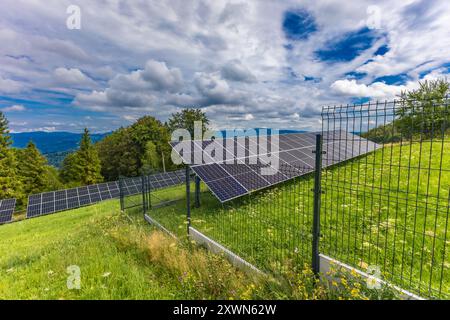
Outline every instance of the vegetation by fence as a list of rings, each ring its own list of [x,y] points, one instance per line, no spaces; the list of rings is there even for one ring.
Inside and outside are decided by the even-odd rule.
[[[426,297],[448,297],[450,293],[450,259],[447,252],[450,172],[450,148],[448,99],[432,100],[403,100],[354,106],[327,107],[322,112],[323,131],[341,129],[350,132],[359,132],[364,137],[380,143],[383,147],[370,155],[327,169],[323,172],[322,185],[321,230],[320,248],[321,252],[360,269],[379,270],[384,279]],[[324,137],[326,143],[324,161],[334,160],[327,155],[333,155],[344,158],[344,153],[332,152],[332,148],[348,149],[355,143],[342,136]]]

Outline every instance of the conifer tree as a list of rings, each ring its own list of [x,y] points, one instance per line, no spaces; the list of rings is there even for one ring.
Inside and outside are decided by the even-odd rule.
[[[9,134],[8,123],[7,119],[1,111],[0,114],[0,199],[11,198],[16,198],[20,200],[23,197],[20,180],[18,179],[17,168],[17,163],[15,155],[11,147],[12,142]]]
[[[67,156],[63,162],[61,173],[63,180],[67,182],[75,182],[84,185],[94,184],[102,181],[100,160],[97,151],[92,144],[88,129],[86,128],[80,142],[79,150],[74,153]]]
[[[38,193],[42,192],[47,190],[48,184],[47,177],[48,169],[48,165],[47,160],[39,151],[34,143],[30,140],[26,148],[18,151],[18,172],[21,178],[23,185],[23,190],[26,195]]]

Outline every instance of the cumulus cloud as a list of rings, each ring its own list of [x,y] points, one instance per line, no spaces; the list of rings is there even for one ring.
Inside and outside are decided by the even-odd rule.
[[[401,94],[401,92],[406,90],[409,86],[399,85],[388,85],[382,82],[377,82],[367,85],[362,83],[358,84],[356,80],[346,80],[337,80],[331,85],[331,89],[335,92],[341,95],[353,97],[360,97],[383,98],[393,98]]]
[[[198,73],[195,81],[195,85],[200,95],[199,103],[203,106],[221,105],[238,104],[245,104],[246,95],[244,92],[231,88],[227,81],[221,77],[217,74],[212,74]]]
[[[84,74],[83,72],[76,68],[67,68],[59,67],[54,70],[54,78],[55,82],[59,85],[84,86],[89,86],[95,84],[93,80]]]
[[[91,94],[81,93],[76,94],[75,104],[82,107],[93,110],[111,110],[123,108],[151,108],[158,101],[154,94],[158,93],[162,95],[171,92],[176,92],[182,88],[183,82],[181,71],[176,68],[168,68],[164,62],[148,60],[143,69],[139,69],[126,74],[118,74],[108,82],[108,87],[103,91],[93,91]]]
[[[167,91],[174,92],[179,90],[183,84],[181,71],[177,68],[169,69],[164,62],[157,61],[153,60],[149,60],[146,64],[144,70],[142,70],[141,75],[142,79],[150,84],[151,88],[155,90],[161,91]]]
[[[242,82],[252,83],[257,81],[256,77],[252,74],[250,70],[244,66],[238,61],[234,60],[236,61],[231,61],[222,67],[221,71],[222,77],[228,80]]]

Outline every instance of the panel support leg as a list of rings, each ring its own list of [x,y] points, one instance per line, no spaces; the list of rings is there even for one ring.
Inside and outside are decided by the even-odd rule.
[[[195,178],[195,207],[198,208],[200,207],[200,179],[197,175]]]

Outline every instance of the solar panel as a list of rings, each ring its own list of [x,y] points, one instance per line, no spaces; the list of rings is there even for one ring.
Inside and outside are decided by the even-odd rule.
[[[0,200],[0,224],[7,223],[12,221],[12,216],[14,212],[15,209],[16,199],[6,199],[4,200]]]
[[[112,181],[114,182],[103,183],[80,187],[37,194],[28,196],[27,218],[29,218],[77,208],[106,200],[120,197],[119,181]],[[152,189],[158,189],[184,183],[185,181],[185,174],[184,170],[180,170],[171,172],[154,174],[149,176]],[[140,176],[133,178],[127,178],[123,179],[124,195],[128,196],[141,193],[142,189],[142,181]]]
[[[212,141],[191,141],[171,142],[172,146],[185,163],[191,163],[191,169],[202,179],[222,203],[241,196],[288,180],[314,171],[315,159],[314,153],[316,140],[316,133],[294,133],[274,136],[235,137],[227,139],[216,139]],[[323,132],[323,148],[327,153],[327,157],[323,157],[323,166],[329,166],[375,150],[381,146],[353,134],[340,130]],[[261,156],[276,161],[262,163]],[[200,149],[200,157],[192,152],[193,148]],[[277,150],[272,150],[272,142],[276,142],[278,138]],[[262,169],[271,169],[271,174],[263,174]],[[226,157],[216,157],[216,155],[223,155]],[[197,161],[192,164],[195,157]],[[215,153],[210,152],[215,149]]]

